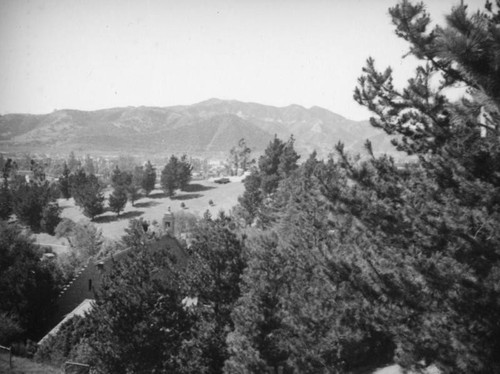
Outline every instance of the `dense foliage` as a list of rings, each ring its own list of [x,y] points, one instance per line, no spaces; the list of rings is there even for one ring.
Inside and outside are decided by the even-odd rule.
[[[53,233],[53,230],[60,220],[60,210],[54,196],[54,191],[49,182],[34,181],[26,182],[22,179],[15,182],[17,183],[12,183],[10,188],[12,197],[12,210],[19,221],[32,229],[33,231],[38,232],[42,230],[49,233]]]
[[[90,343],[99,367],[103,372],[181,372],[182,364],[178,358],[183,348],[183,343],[190,330],[190,318],[188,312],[183,308],[175,279],[175,273],[167,253],[151,253],[147,251],[138,251],[130,254],[130,259],[116,264],[108,275],[96,300],[96,306],[90,316],[93,326],[93,334]]]
[[[69,252],[58,255],[58,261],[65,280],[68,281],[73,277],[76,271],[86,264],[91,257],[95,257],[104,249],[104,239],[101,230],[90,222],[83,220],[77,223],[64,217],[55,229],[55,237],[67,239],[70,247]]]
[[[191,179],[192,173],[192,166],[184,154],[180,159],[173,155],[172,155],[167,163],[163,169],[161,174],[160,183],[162,188],[168,196],[173,196],[177,189],[185,190]]]
[[[264,153],[259,159],[257,168],[253,168],[250,175],[244,180],[245,186],[245,191],[238,201],[243,210],[243,217],[247,223],[252,223],[256,220],[263,225],[267,224],[270,218],[269,204],[273,194],[276,190],[280,181],[288,177],[297,167],[297,162],[299,157],[294,148],[294,140],[292,136],[286,143],[275,137],[269,144]]]
[[[64,161],[63,169],[62,173],[58,180],[59,188],[61,195],[63,198],[68,199],[71,197],[71,191],[70,170],[67,163],[65,162]]]
[[[374,112],[372,125],[383,128],[388,134],[400,135],[393,141],[401,151],[420,156],[417,163],[401,167],[388,157],[374,158],[369,142],[366,147],[371,158],[363,161],[345,154],[342,144],[337,145],[337,156],[325,162],[307,161],[291,179],[281,181],[273,174],[265,180],[247,179],[245,196],[258,201],[267,191],[275,191],[267,197],[271,225],[250,247],[254,251],[244,276],[243,295],[234,313],[235,331],[230,336],[231,359],[227,362],[227,372],[260,372],[266,366],[289,365],[303,372],[325,372],[346,370],[376,357],[391,357],[405,368],[418,368],[434,363],[443,373],[488,373],[500,370],[497,354],[500,347],[499,302],[499,233],[500,149],[498,127],[500,122],[499,15],[490,3],[486,11],[469,16],[464,5],[454,8],[445,26],[427,30],[430,20],[422,5],[404,1],[390,11],[399,36],[410,42],[412,54],[426,62],[401,92],[393,87],[391,69],[378,73],[372,59],[368,60],[354,98]],[[463,99],[451,102],[443,92],[450,86],[467,87]],[[262,170],[277,170],[276,161],[260,164]]]
[[[92,358],[100,372],[260,373],[279,366],[286,372],[313,373],[340,373],[395,361],[406,369],[420,369],[433,364],[443,373],[494,373],[500,371],[500,287],[500,133],[500,4],[487,3],[484,11],[469,15],[465,5],[456,6],[446,19],[447,24],[430,29],[430,19],[423,5],[403,1],[389,10],[398,35],[410,43],[410,53],[424,62],[402,91],[393,86],[391,68],[380,73],[369,58],[353,97],[373,112],[372,125],[386,130],[400,150],[416,157],[416,161],[400,166],[387,156],[375,157],[368,141],[366,158],[347,154],[339,142],[334,156],[318,161],[314,153],[299,167],[292,137],[286,143],[275,137],[245,181],[245,191],[233,216],[194,218],[184,214],[181,227],[191,233],[188,263],[179,262],[167,249],[153,250],[157,234],[145,220],[132,221],[122,242],[129,248],[129,258],[114,264],[97,295],[95,308],[83,325],[77,320],[64,328],[64,341],[53,345],[66,357]],[[10,265],[2,269],[2,292],[15,292],[4,297],[16,300],[0,311],[9,318],[10,335],[18,333],[17,316],[29,326],[31,306],[18,310],[24,292],[33,303],[30,275],[21,272],[20,259],[42,274],[31,244],[18,232],[3,223],[0,244]],[[169,196],[189,182],[191,167],[185,158],[172,157],[161,173],[162,187]],[[74,241],[75,224],[64,220],[55,231]],[[453,101],[445,93],[451,87],[463,88],[463,97]],[[15,277],[25,280],[26,288],[8,287]],[[123,173],[112,180],[119,187]],[[55,357],[48,347],[44,354]]]
[[[59,273],[54,263],[42,260],[42,252],[22,230],[17,224],[10,224],[0,220],[0,301],[0,314],[9,318],[3,321],[7,326],[3,325],[2,330],[7,336],[0,336],[1,344],[11,343],[8,339],[14,337],[23,328],[29,337],[38,337],[45,324],[58,291],[58,281]]]
[[[75,204],[81,207],[84,215],[88,217],[92,220],[98,215],[104,212],[104,196],[102,191],[103,189],[97,177],[91,173],[87,175],[83,169],[79,169],[76,173],[71,175],[70,179],[71,185],[71,194],[74,198]]]
[[[123,211],[124,208],[127,202],[127,194],[125,188],[119,186],[114,189],[112,193],[109,197],[109,208],[119,216],[120,212]]]
[[[142,181],[141,186],[147,197],[151,191],[154,190],[156,181],[156,171],[155,169],[149,160],[148,161],[144,167],[144,173]]]
[[[190,357],[198,363],[198,372],[215,373],[220,373],[228,356],[226,338],[229,331],[233,329],[231,314],[235,303],[240,295],[240,280],[245,264],[244,241],[235,230],[235,225],[231,218],[222,213],[214,219],[207,215],[199,223],[194,232],[195,237],[189,249],[189,260],[184,270],[181,274],[181,283],[184,294],[195,300],[196,305],[192,307],[192,313],[196,318],[193,326],[191,342],[193,349],[189,352]]]
[[[251,158],[252,151],[250,147],[246,144],[246,140],[243,138],[239,140],[238,144],[230,149],[228,161],[231,175],[236,175],[240,172],[246,172],[255,163],[255,159]]]

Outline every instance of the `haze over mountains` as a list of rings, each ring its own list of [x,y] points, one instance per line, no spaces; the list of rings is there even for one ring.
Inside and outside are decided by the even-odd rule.
[[[131,107],[106,109],[94,111],[60,110],[41,115],[21,114],[9,114],[0,116],[0,152],[22,152],[56,154],[66,154],[72,151],[93,154],[148,154],[158,156],[182,153],[207,157],[223,157],[241,138],[245,138],[248,145],[257,153],[263,150],[275,134],[282,139],[288,139],[292,133],[296,140],[296,149],[304,156],[316,150],[322,158],[333,151],[336,143],[341,140],[349,151],[362,152],[365,139],[370,139],[376,153],[395,153],[389,137],[380,130],[372,128],[367,121],[352,121],[320,107],[305,108],[298,105],[276,107],[259,104],[213,99],[192,105],[164,107]]]

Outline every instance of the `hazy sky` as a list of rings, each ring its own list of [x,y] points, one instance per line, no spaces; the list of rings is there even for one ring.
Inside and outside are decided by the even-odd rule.
[[[366,119],[370,114],[352,100],[352,93],[367,57],[374,56],[378,67],[392,66],[400,84],[414,67],[412,60],[401,59],[408,46],[395,36],[387,10],[396,0],[181,0],[47,0],[0,0],[0,113],[46,113],[56,109],[70,108],[88,110],[120,106],[165,106],[194,103],[215,97],[283,106],[294,103],[308,107],[315,105],[321,106],[352,119]],[[427,0],[428,8],[435,21],[442,23],[444,14],[459,0]],[[484,0],[473,0],[471,10],[483,6]]]

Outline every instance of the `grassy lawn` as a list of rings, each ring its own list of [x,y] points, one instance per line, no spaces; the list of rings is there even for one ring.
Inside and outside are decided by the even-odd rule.
[[[19,374],[23,373],[30,374],[63,374],[64,372],[62,369],[55,367],[43,364],[37,363],[29,359],[21,357],[13,356],[12,359],[12,370],[9,366],[8,361],[2,360],[0,358],[0,373]]]
[[[235,181],[227,184],[219,184],[209,181],[193,181],[189,186],[187,191],[178,191],[174,197],[170,198],[166,197],[162,190],[153,190],[149,196],[137,200],[133,206],[128,202],[124,210],[118,218],[114,212],[107,212],[96,218],[94,222],[102,231],[105,237],[111,239],[118,239],[124,234],[124,230],[128,225],[129,220],[133,218],[142,218],[149,221],[155,220],[160,222],[163,216],[167,212],[169,207],[173,213],[184,210],[201,216],[207,209],[215,216],[220,210],[229,211],[237,202],[237,198],[244,192],[244,186],[242,182]],[[58,202],[62,210],[61,216],[76,221],[87,218],[81,213],[81,209],[75,205],[73,199],[60,199]],[[59,239],[46,234],[39,234],[35,236],[38,243],[51,245],[55,252],[61,252],[65,250],[66,243],[64,239]],[[181,208],[182,202],[186,205],[185,209]],[[109,195],[112,191],[106,191],[105,196]],[[208,205],[211,199],[215,205]]]

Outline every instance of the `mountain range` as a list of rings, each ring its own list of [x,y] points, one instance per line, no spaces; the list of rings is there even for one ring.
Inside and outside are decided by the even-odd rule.
[[[347,150],[354,152],[364,152],[363,145],[366,139],[372,141],[374,151],[378,153],[396,153],[389,137],[380,130],[372,127],[368,121],[352,121],[321,107],[304,108],[298,105],[279,107],[229,100],[210,99],[196,104],[166,107],[128,107],[104,109],[94,111],[58,110],[48,114],[37,115],[29,114],[8,114],[0,116],[0,151],[6,153],[22,152],[52,154],[67,154],[71,151],[92,154],[143,154],[159,156],[184,153],[194,156],[211,157],[223,157],[242,137],[255,152],[261,152],[275,135],[285,140],[294,135],[296,148],[301,155],[307,155],[315,149],[322,158],[328,155],[340,140],[344,143]]]

